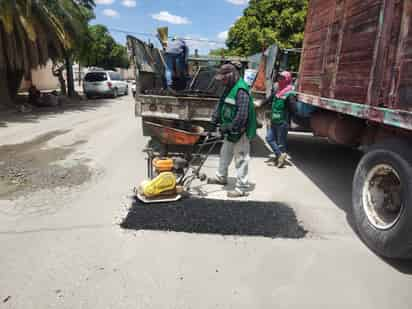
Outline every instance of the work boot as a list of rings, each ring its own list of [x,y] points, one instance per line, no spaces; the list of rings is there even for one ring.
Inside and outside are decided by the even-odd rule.
[[[230,191],[227,192],[227,197],[230,198],[236,198],[248,196],[248,193],[237,189]]]
[[[267,163],[271,163],[276,162],[278,157],[277,156],[276,154],[272,153],[273,154],[269,154],[268,158],[263,162]]]
[[[284,167],[285,163],[286,163],[287,155],[286,153],[282,153],[279,157],[278,159],[277,166],[278,167],[280,168]]]
[[[207,184],[211,184],[220,185],[224,186],[227,185],[227,179],[219,177],[214,177],[212,178],[208,178],[207,180]]]

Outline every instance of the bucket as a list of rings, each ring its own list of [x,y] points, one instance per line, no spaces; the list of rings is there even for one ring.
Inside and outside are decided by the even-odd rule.
[[[257,70],[251,69],[246,69],[244,75],[244,79],[246,83],[250,86],[252,86],[252,85],[255,80],[257,74]]]

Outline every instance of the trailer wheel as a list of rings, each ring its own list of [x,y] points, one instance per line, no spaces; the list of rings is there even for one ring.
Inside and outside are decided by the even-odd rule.
[[[353,182],[353,213],[358,232],[366,244],[379,255],[390,258],[412,258],[412,181],[411,148],[401,140],[391,140],[372,146],[361,160],[356,171]]]

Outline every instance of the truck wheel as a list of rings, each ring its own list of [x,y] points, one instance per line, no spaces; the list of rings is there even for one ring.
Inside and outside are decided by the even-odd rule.
[[[401,140],[391,140],[373,146],[360,161],[353,180],[353,213],[358,232],[366,244],[379,255],[390,258],[412,258],[412,183],[411,148]]]

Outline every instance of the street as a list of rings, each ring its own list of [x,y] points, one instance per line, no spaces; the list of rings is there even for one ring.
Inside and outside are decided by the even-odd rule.
[[[202,199],[188,199],[172,205],[143,206],[132,199],[132,188],[146,178],[146,157],[142,151],[148,140],[142,136],[140,119],[135,119],[132,95],[113,99],[95,99],[68,106],[31,113],[13,113],[0,115],[0,308],[299,308],[412,308],[412,263],[407,261],[390,261],[378,257],[361,242],[352,227],[350,216],[352,176],[360,156],[357,151],[328,143],[309,134],[291,133],[289,138],[290,164],[281,169],[269,166],[263,162],[269,153],[263,141],[264,128],[253,144],[249,176],[254,188],[248,197],[227,201],[225,189],[218,186],[197,184]],[[214,154],[206,163],[205,172],[212,176],[218,164],[218,155]]]

